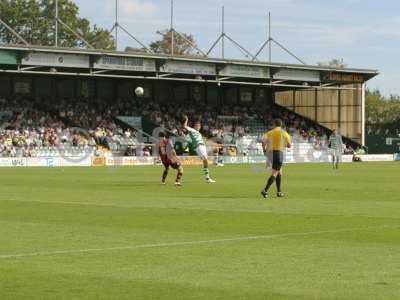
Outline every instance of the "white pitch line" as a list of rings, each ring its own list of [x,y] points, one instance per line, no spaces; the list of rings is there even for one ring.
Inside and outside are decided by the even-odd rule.
[[[0,255],[0,259],[8,259],[30,257],[49,256],[64,255],[83,254],[101,252],[124,250],[133,250],[151,248],[171,247],[178,246],[209,244],[213,244],[229,242],[235,242],[257,240],[282,238],[296,236],[303,236],[323,234],[347,232],[362,231],[381,229],[395,229],[400,228],[400,225],[396,226],[388,226],[367,227],[363,228],[342,229],[296,233],[264,235],[218,239],[205,240],[162,243],[147,244],[126,246],[103,248],[94,248],[71,250],[50,251],[26,253],[14,254],[4,254]]]

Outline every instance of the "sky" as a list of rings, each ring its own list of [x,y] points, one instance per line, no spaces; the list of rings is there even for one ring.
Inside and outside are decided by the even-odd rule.
[[[334,58],[342,58],[349,67],[379,70],[380,74],[366,85],[371,89],[379,88],[385,95],[400,94],[400,0],[392,0],[273,0],[174,0],[174,26],[177,31],[193,34],[199,46],[203,51],[208,50],[221,33],[221,16],[222,6],[225,6],[225,30],[227,34],[242,45],[252,53],[256,53],[267,38],[267,13],[272,12],[272,37],[289,49],[308,64],[314,64]],[[119,23],[133,35],[146,45],[161,37],[156,34],[157,30],[170,28],[170,0],[119,0]],[[93,23],[110,30],[115,21],[115,0],[73,0],[80,8],[80,15],[87,18]],[[274,62],[296,63],[295,60],[277,47],[273,47],[272,58]],[[119,50],[123,49],[127,46],[138,46],[127,34],[119,33]],[[226,42],[226,57],[243,59],[244,55],[231,44]],[[211,56],[218,58],[221,54],[221,48],[217,47]],[[260,60],[267,60],[268,52],[260,53]]]

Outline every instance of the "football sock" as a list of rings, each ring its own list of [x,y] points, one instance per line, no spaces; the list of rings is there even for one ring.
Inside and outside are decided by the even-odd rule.
[[[180,182],[183,174],[184,173],[178,172],[176,178],[176,182]]]
[[[162,177],[162,182],[165,182],[166,179],[168,174],[168,170],[164,170]]]
[[[281,192],[281,174],[278,174],[276,178],[276,183],[277,191],[280,192]]]
[[[274,183],[275,179],[275,177],[271,175],[268,180],[266,185],[264,191],[267,192],[272,184]]]
[[[206,180],[210,179],[209,169],[207,168],[203,168],[203,170]]]

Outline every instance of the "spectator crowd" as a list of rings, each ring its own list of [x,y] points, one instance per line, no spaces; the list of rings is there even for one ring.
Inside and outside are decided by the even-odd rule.
[[[35,100],[24,97],[18,96],[7,99],[0,99],[0,156],[39,156],[42,152],[51,149],[74,149],[101,148],[116,151],[122,149],[121,145],[125,145],[124,152],[120,155],[152,155],[152,149],[148,147],[139,147],[135,130],[117,121],[116,116],[139,116],[151,123],[156,127],[163,127],[177,134],[178,119],[181,114],[187,114],[192,122],[199,121],[202,125],[202,134],[207,138],[222,144],[236,145],[243,142],[247,148],[255,147],[250,137],[260,138],[263,133],[272,126],[273,119],[278,117],[282,119],[289,133],[293,136],[295,140],[312,143],[316,149],[327,146],[327,133],[325,129],[291,112],[277,106],[267,105],[235,105],[179,104],[175,103],[161,104],[150,101],[116,99],[112,101],[99,101],[84,99],[60,99],[56,101]],[[234,152],[231,146],[227,151]]]

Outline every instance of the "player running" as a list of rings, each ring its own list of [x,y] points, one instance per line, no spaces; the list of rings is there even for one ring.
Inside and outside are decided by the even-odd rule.
[[[180,121],[181,128],[180,128],[183,132],[185,136],[186,140],[192,147],[196,152],[198,156],[202,159],[203,163],[203,170],[205,178],[207,183],[215,183],[215,181],[211,178],[209,173],[208,158],[206,146],[202,136],[199,131],[201,128],[201,123],[196,121],[194,128],[188,127],[188,118],[185,114]]]
[[[264,198],[268,198],[268,191],[272,184],[276,181],[277,193],[277,197],[285,197],[281,190],[281,184],[282,168],[284,155],[284,151],[285,147],[290,148],[291,146],[291,139],[289,135],[286,131],[282,129],[282,120],[276,119],[274,122],[275,128],[269,131],[264,135],[263,142],[263,148],[264,152],[267,156],[267,163],[268,161],[268,156],[272,161],[272,173],[268,180],[266,185],[264,189],[261,194]]]
[[[342,137],[339,132],[338,130],[334,129],[331,134],[329,138],[329,146],[331,153],[332,157],[333,169],[338,169],[339,167],[339,163],[341,160],[342,155],[343,151],[343,142]]]
[[[177,186],[181,186],[181,179],[183,175],[183,168],[177,156],[173,146],[172,142],[168,133],[161,132],[159,135],[160,139],[159,144],[159,153],[160,157],[165,169],[164,170],[161,183],[164,185],[166,184],[166,180],[169,171],[169,167],[171,167],[176,170],[177,170],[177,174],[175,184]]]

